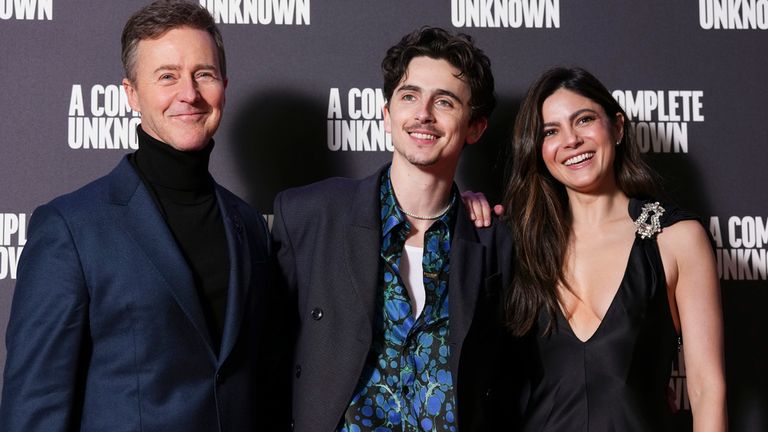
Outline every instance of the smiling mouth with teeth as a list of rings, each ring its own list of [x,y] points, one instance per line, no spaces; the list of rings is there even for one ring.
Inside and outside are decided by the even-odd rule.
[[[436,135],[427,134],[415,132],[411,132],[410,135],[415,138],[420,139],[429,140],[433,140],[438,139]]]
[[[588,152],[570,158],[565,161],[564,165],[568,166],[576,164],[592,158],[596,154],[593,152]]]

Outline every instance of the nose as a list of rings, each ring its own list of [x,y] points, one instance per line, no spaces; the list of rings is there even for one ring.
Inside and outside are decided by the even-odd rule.
[[[183,78],[179,81],[179,85],[178,96],[179,100],[188,103],[194,103],[200,96],[198,88],[198,84],[193,76],[188,76]]]
[[[422,123],[430,123],[434,121],[434,118],[432,110],[432,102],[426,98],[421,101],[417,109],[416,114],[416,120]]]
[[[562,129],[560,133],[564,141],[565,146],[571,148],[576,148],[580,146],[583,142],[583,140],[575,129],[566,127]]]

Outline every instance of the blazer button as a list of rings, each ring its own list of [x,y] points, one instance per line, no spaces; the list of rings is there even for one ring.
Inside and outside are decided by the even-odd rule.
[[[297,377],[298,379],[301,375],[302,370],[300,365],[296,365],[295,372],[296,379]]]
[[[317,321],[323,318],[323,311],[321,308],[317,307],[316,307],[312,309],[311,314],[312,318]]]

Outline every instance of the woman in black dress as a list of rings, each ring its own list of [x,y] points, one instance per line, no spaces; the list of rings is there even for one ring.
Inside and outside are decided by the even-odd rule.
[[[685,337],[685,368],[695,431],[725,431],[727,426],[724,379],[722,321],[719,286],[711,247],[704,229],[690,214],[656,199],[652,175],[634,145],[627,116],[608,91],[594,76],[580,68],[555,68],[543,74],[529,90],[515,122],[511,175],[505,191],[504,208],[516,241],[515,280],[506,297],[509,327],[518,335],[534,332],[538,348],[540,381],[533,391],[526,431],[669,431],[672,417],[668,393],[672,361]]]

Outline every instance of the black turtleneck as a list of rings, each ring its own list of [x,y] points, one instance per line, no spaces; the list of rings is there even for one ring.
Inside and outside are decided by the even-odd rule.
[[[139,125],[138,134],[139,149],[130,156],[130,161],[147,187],[176,240],[192,271],[196,287],[214,346],[218,352],[223,331],[229,275],[229,261],[225,229],[215,193],[214,183],[208,171],[209,157],[214,145],[213,139],[205,149],[198,151],[180,151],[150,136]]]

